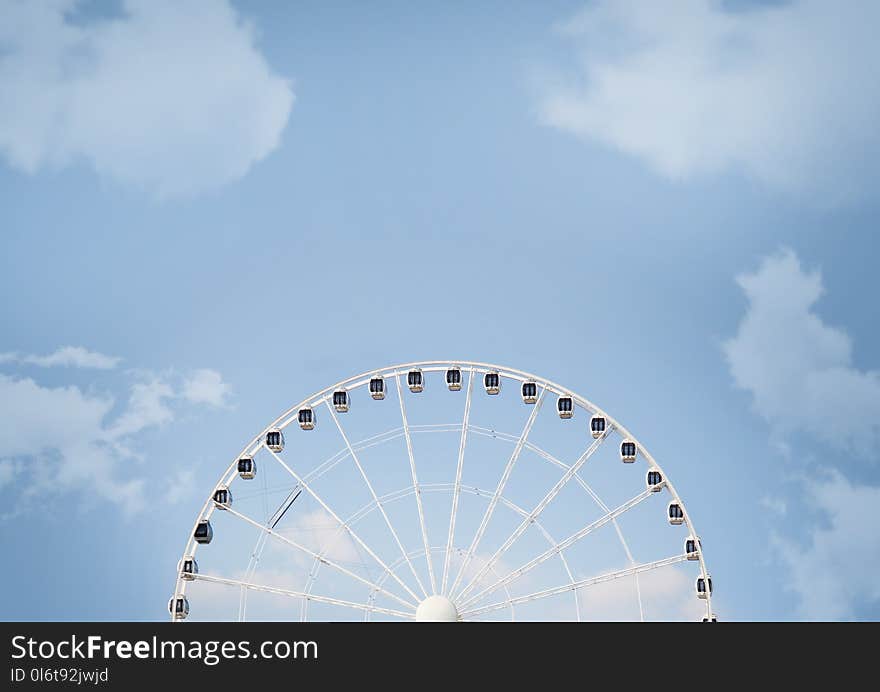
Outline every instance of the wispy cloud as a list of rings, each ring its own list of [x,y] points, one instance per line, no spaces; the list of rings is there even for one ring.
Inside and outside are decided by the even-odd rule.
[[[755,272],[743,275],[737,279],[749,302],[735,336],[723,345],[735,384],[751,393],[755,410],[770,423],[777,434],[777,450],[788,459],[795,459],[789,450],[803,435],[817,439],[850,458],[853,452],[867,458],[875,458],[880,438],[880,373],[860,370],[852,365],[852,340],[844,329],[826,324],[813,308],[825,290],[819,270],[805,270],[791,249],[764,258]],[[791,515],[791,506],[803,498],[822,518],[799,521],[797,525],[805,535],[803,542],[774,533],[772,544],[785,567],[785,586],[798,596],[797,612],[806,619],[837,620],[857,617],[864,605],[880,603],[880,590],[873,577],[880,566],[880,537],[875,529],[880,519],[880,487],[854,483],[826,462],[798,480],[796,498],[763,497],[760,504],[778,516]]]
[[[170,505],[176,504],[187,498],[193,494],[195,490],[195,473],[193,469],[180,469],[166,482],[163,497],[166,503]]]
[[[47,355],[19,354],[10,352],[0,353],[0,363],[18,363],[43,367],[56,367],[60,366],[106,370],[114,369],[123,359],[88,350],[82,347],[64,346]]]
[[[149,427],[157,427],[173,421],[174,414],[169,405],[169,401],[176,395],[170,384],[160,379],[154,377],[146,382],[138,382],[132,385],[130,394],[126,408],[115,420],[107,431],[109,436],[113,439],[120,439],[137,433]]]
[[[875,44],[875,28],[880,21],[880,4],[868,0],[855,0],[845,5],[809,0],[753,8],[748,12],[728,12],[723,3],[708,0],[678,0],[660,3],[635,0],[597,0],[561,28],[578,55],[572,75],[553,77],[543,90],[539,113],[547,124],[639,157],[665,176],[680,179],[732,169],[742,170],[774,188],[805,196],[823,205],[855,200],[873,192],[880,158],[880,83],[875,76],[880,66]]]
[[[122,403],[117,396],[92,384],[84,389],[77,386],[46,386],[27,376],[0,374],[0,447],[0,488],[14,492],[20,502],[9,511],[23,510],[31,499],[77,492],[85,499],[95,497],[117,504],[131,515],[144,507],[143,482],[138,464],[127,463],[137,459],[141,433],[173,423],[181,406],[196,406],[214,402],[190,398],[180,377],[129,371],[118,374],[119,384],[129,391]],[[178,479],[183,483],[191,480],[188,469],[180,469]],[[26,358],[15,358],[20,363],[30,362]],[[225,385],[218,374],[219,387]]]
[[[761,497],[760,502],[761,506],[763,507],[773,514],[782,517],[786,515],[788,510],[788,505],[784,498],[766,495]]]
[[[217,407],[224,407],[227,403],[227,399],[230,393],[230,387],[223,379],[219,372],[209,369],[197,369],[185,380],[182,393],[185,398],[193,403],[206,404]]]
[[[169,0],[123,0],[120,16],[71,20],[82,3],[72,0],[47,3],[0,0],[0,147],[0,151],[12,166],[28,173],[85,160],[100,174],[150,190],[160,197],[188,195],[223,185],[240,177],[278,146],[292,107],[293,94],[290,83],[273,72],[255,45],[255,28],[240,18],[227,0],[176,2]]]
[[[857,619],[859,610],[866,604],[880,604],[880,583],[876,578],[880,565],[880,534],[877,530],[880,504],[880,487],[852,484],[836,471],[826,479],[808,482],[804,484],[809,502],[826,516],[823,524],[813,527],[804,546],[776,536],[774,543],[789,568],[788,588],[798,596],[798,611],[803,618],[811,620]]]
[[[880,437],[880,372],[859,370],[852,365],[852,340],[843,329],[826,324],[813,310],[824,289],[819,270],[805,271],[795,253],[788,250],[765,258],[755,272],[738,277],[737,281],[748,299],[748,307],[735,336],[723,345],[732,376],[737,386],[751,393],[755,410],[780,433],[805,432],[839,448],[870,456],[877,450]]]
[[[357,546],[351,537],[331,515],[321,508],[317,508],[298,517],[290,528],[280,529],[279,533],[293,537],[302,545],[337,562],[351,564],[357,564],[362,560]],[[311,565],[312,558],[302,552],[296,555],[301,559],[303,565]]]
[[[15,473],[15,467],[12,461],[4,459],[0,461],[0,489],[12,481]]]
[[[37,496],[58,495],[75,490],[86,491],[113,502],[132,512],[141,509],[143,481],[120,474],[119,463],[124,456],[116,449],[117,438],[104,427],[103,420],[109,415],[114,403],[111,396],[85,393],[76,387],[43,387],[30,378],[16,378],[0,374],[0,417],[5,422],[0,428],[0,457],[8,467],[15,467],[15,474],[11,481],[21,501]]]
[[[639,575],[638,586],[647,620],[681,621],[698,621],[705,616],[705,605],[695,594],[695,575],[685,570],[673,568],[664,568]],[[640,619],[635,577],[610,581],[582,589],[579,593],[583,619],[589,621],[605,621],[636,620]]]

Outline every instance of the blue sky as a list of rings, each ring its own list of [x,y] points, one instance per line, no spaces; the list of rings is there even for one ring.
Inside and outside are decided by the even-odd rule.
[[[617,415],[665,466],[699,524],[723,619],[877,619],[880,593],[871,576],[878,566],[880,368],[876,272],[880,99],[873,4],[677,1],[667,13],[638,2],[457,3],[429,8],[405,3],[232,3],[60,2],[35,5],[3,0],[0,33],[0,224],[2,239],[0,498],[4,507],[0,538],[7,565],[0,614],[5,619],[151,619],[163,617],[177,558],[198,508],[232,455],[279,412],[315,390],[372,367],[436,357],[510,364],[563,383]]]

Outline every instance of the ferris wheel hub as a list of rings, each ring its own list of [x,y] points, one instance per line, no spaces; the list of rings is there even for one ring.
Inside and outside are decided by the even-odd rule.
[[[451,600],[441,595],[434,595],[427,598],[420,603],[416,612],[416,622],[457,622],[459,618],[458,612]]]

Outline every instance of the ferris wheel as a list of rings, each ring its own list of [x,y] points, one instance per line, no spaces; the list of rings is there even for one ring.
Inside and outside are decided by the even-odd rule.
[[[519,370],[479,362],[433,361],[390,366],[346,379],[311,396],[284,412],[248,443],[221,474],[199,512],[177,566],[175,589],[168,605],[171,619],[381,620],[412,621],[652,619],[714,619],[711,582],[698,532],[671,480],[647,450],[620,422],[586,399],[558,384]]]

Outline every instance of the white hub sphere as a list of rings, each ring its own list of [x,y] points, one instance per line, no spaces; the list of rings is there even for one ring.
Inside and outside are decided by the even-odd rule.
[[[439,595],[433,595],[421,602],[418,607],[416,613],[416,622],[458,622],[458,612],[454,604],[446,597]]]

